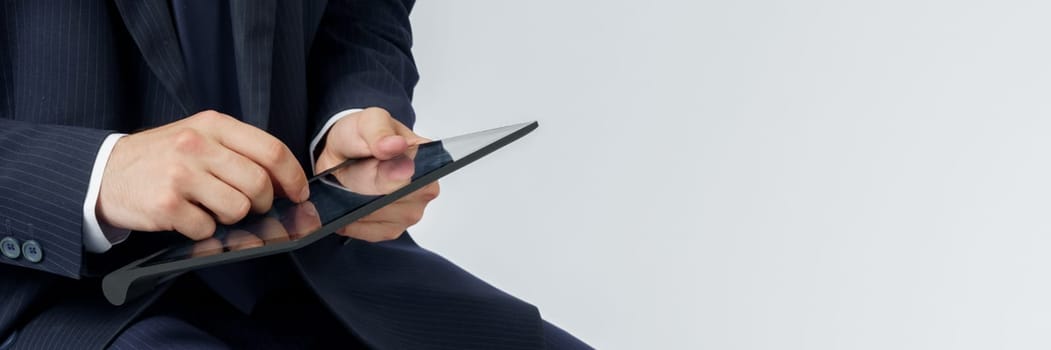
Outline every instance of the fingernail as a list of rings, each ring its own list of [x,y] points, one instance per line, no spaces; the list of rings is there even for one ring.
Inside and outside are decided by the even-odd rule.
[[[300,194],[299,198],[304,201],[308,199],[310,195],[310,193],[309,186],[305,186],[302,190]]]

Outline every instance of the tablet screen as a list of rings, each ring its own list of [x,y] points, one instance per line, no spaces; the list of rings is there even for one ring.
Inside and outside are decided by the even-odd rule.
[[[521,126],[511,126],[427,143],[412,147],[405,154],[387,161],[370,158],[349,160],[310,179],[309,183],[311,196],[308,201],[297,204],[282,198],[275,199],[272,209],[264,215],[253,215],[234,225],[219,225],[211,238],[199,241],[186,241],[138,265],[143,267],[200,257],[206,257],[227,252],[251,250],[278,245],[287,245],[297,241],[306,240],[323,233],[322,227],[444,166],[472,153],[521,128]]]

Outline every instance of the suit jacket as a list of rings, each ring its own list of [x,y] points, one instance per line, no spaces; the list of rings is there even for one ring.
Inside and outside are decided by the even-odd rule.
[[[18,0],[0,2],[0,236],[39,243],[44,258],[38,262],[0,257],[0,338],[20,328],[18,347],[102,347],[156,298],[159,292],[122,307],[108,306],[98,291],[98,272],[106,270],[108,256],[148,253],[123,243],[101,257],[83,252],[82,208],[96,154],[103,139],[112,132],[132,132],[169,123],[199,111],[191,90],[167,0]],[[344,109],[376,106],[385,108],[410,128],[415,118],[410,102],[418,76],[410,50],[412,42],[408,16],[414,0],[283,1],[271,0],[230,0],[231,18],[243,120],[270,132],[285,142],[308,170],[308,143],[328,117]],[[499,347],[540,348],[542,322],[535,308],[495,289],[418,246],[407,236],[381,245],[328,239],[292,255],[296,269],[339,319],[370,345],[382,347]]]

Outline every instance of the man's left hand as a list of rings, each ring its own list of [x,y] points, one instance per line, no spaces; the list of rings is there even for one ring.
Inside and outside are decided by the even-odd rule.
[[[381,161],[391,160],[405,154],[413,146],[430,141],[421,137],[392,117],[386,110],[379,108],[368,108],[345,117],[336,122],[329,130],[322,150],[315,163],[315,174],[340,164],[348,159],[371,157]],[[409,227],[419,222],[428,203],[440,194],[439,184],[435,182],[416,191],[337,231],[341,235],[372,242],[376,242],[396,239]]]

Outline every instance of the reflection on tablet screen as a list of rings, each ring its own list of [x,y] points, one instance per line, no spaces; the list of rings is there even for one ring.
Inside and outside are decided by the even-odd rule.
[[[213,255],[228,251],[237,251],[290,242],[318,233],[323,226],[385,195],[400,189],[415,180],[455,160],[454,155],[458,158],[476,150],[492,140],[492,135],[471,135],[426,143],[412,148],[401,156],[388,160],[370,158],[350,160],[311,179],[309,184],[311,195],[308,201],[296,204],[282,198],[276,199],[272,209],[264,215],[253,215],[234,225],[219,225],[213,237],[200,241],[186,241],[140,265],[146,266],[186,259]]]

